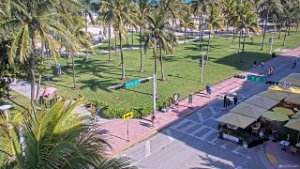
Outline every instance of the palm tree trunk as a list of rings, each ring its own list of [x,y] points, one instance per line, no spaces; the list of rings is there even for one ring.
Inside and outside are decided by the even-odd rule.
[[[299,21],[298,23],[297,21],[296,26],[296,32],[298,32]]]
[[[282,23],[281,21],[279,28],[278,39],[282,38],[281,37],[281,31],[282,27]]]
[[[201,15],[199,17],[199,35],[200,47],[200,51],[202,51],[202,46],[203,34],[202,21],[203,15],[201,12]]]
[[[36,96],[36,100],[40,99],[39,98],[39,96],[40,92],[39,94],[41,83],[41,78],[42,78],[41,74],[39,74],[37,88]],[[43,64],[44,59],[44,55],[45,45],[43,41],[41,45],[42,47],[41,51],[42,63],[43,66],[44,62]]]
[[[286,48],[286,43],[287,29],[288,29],[287,27],[284,35],[284,38],[282,46],[284,48]]]
[[[245,42],[246,32],[242,31],[243,40],[242,53],[244,53]]]
[[[108,33],[108,43],[109,57],[108,61],[112,61],[111,52],[111,24],[109,24]]]
[[[76,89],[77,88],[76,83],[76,81],[75,76],[76,78],[75,71],[74,57],[74,53],[71,53],[72,63],[72,72],[73,84],[73,88]]]
[[[270,8],[269,6],[267,13],[266,20],[264,24],[263,31],[263,38],[261,46],[261,49],[259,50],[264,50],[265,42],[266,29],[268,21],[268,17],[270,9]]]
[[[228,40],[229,29],[229,25],[227,21],[226,26],[226,40]]]
[[[288,25],[288,37],[290,34],[291,22],[289,20]]]
[[[206,53],[206,60],[208,63],[209,56],[208,55],[210,44],[211,37],[211,33],[209,30],[208,34],[209,32],[209,36],[208,43]]]
[[[35,107],[35,51],[36,53],[35,46],[35,32],[33,29],[32,34],[32,46],[33,50],[30,56],[30,68],[31,84],[31,104],[33,111]]]
[[[160,59],[161,73],[161,80],[164,81],[165,81],[164,69],[163,68],[162,54],[162,49],[160,44],[159,48],[160,52],[160,56],[159,61]]]
[[[114,42],[114,46],[115,56],[117,56],[117,39],[115,35]]]
[[[87,32],[88,28],[88,14],[86,10],[85,12],[85,32]]]
[[[238,54],[240,53],[240,49],[241,37],[241,30],[239,33],[239,41]]]
[[[157,43],[155,39],[154,44],[153,50],[154,58],[154,74],[157,75],[157,60],[156,57],[157,59],[156,51],[157,47]]]
[[[140,70],[138,71],[143,72],[144,70],[143,65],[143,61],[142,46],[142,27],[140,26],[139,36],[140,40],[139,38],[140,52]]]
[[[186,40],[187,34],[186,36],[187,32],[186,34],[187,30],[185,26],[184,31],[184,44],[186,44]]]
[[[122,71],[122,75],[121,80],[122,80],[126,79],[125,70],[124,59],[122,47],[122,35],[120,25],[119,27],[119,31],[120,45],[120,49],[121,61]]]
[[[131,28],[132,33],[131,34],[131,44],[132,42],[131,46],[131,50],[133,50],[134,40],[133,25]]]

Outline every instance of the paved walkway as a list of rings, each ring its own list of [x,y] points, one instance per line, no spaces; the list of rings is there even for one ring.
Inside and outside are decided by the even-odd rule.
[[[115,154],[122,151],[135,144],[155,134],[159,131],[168,126],[172,124],[181,118],[194,112],[198,109],[206,105],[217,98],[221,97],[225,94],[238,88],[243,85],[247,81],[243,79],[230,78],[225,80],[218,84],[212,86],[214,92],[209,99],[207,96],[205,91],[201,91],[193,95],[193,108],[189,108],[188,100],[186,99],[180,101],[178,111],[175,107],[171,107],[166,113],[159,112],[156,114],[156,118],[154,123],[154,127],[151,126],[151,116],[148,116],[143,119],[133,119],[126,121],[120,119],[116,119],[111,121],[99,124],[105,133],[107,131],[108,141],[111,145],[112,151],[108,154]],[[279,68],[283,62],[289,62],[296,56],[300,54],[300,48],[290,50],[281,57],[277,57],[266,62],[265,64],[265,68],[260,67],[254,68],[242,73],[243,75],[252,74],[258,75],[263,74],[267,72],[266,68],[269,65],[275,66],[275,75],[276,73],[276,68]]]

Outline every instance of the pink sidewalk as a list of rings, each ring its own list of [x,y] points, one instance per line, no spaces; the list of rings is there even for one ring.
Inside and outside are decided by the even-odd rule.
[[[171,108],[165,113],[157,112],[154,127],[151,126],[151,116],[148,116],[143,119],[132,119],[127,122],[121,119],[115,119],[98,125],[106,132],[108,137],[107,140],[111,146],[111,150],[107,153],[110,155],[114,155],[146,139],[155,134],[159,131],[172,124],[181,118],[192,113],[202,107],[206,105],[212,101],[237,88],[247,81],[243,79],[230,78],[223,81],[218,84],[212,86],[213,92],[210,98],[205,96],[206,91],[201,91],[193,96],[193,108],[189,108],[188,99],[185,99],[179,102],[179,110],[177,111]],[[263,72],[263,68],[253,68],[248,71],[240,73],[244,75],[251,74],[259,74]],[[277,57],[266,62],[266,66],[269,65],[277,65],[282,63],[282,57]],[[300,54],[300,48],[299,48],[286,52],[290,55],[296,56],[295,53]],[[129,127],[129,141],[127,134],[127,123]]]

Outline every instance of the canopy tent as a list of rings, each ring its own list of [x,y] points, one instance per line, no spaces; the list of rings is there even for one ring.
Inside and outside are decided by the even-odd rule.
[[[288,96],[285,100],[285,102],[291,104],[295,104],[300,105],[300,94],[292,94]]]
[[[257,119],[253,118],[252,118],[245,116],[234,113],[228,113],[224,115],[217,119],[217,121],[233,125],[237,127],[239,127],[243,129],[247,127]]]
[[[300,94],[300,88],[296,87],[292,87],[286,88],[278,86],[271,86],[267,89],[275,91],[277,91],[290,92],[288,93]]]
[[[293,111],[287,108],[283,107],[276,107],[272,109],[274,112],[278,112],[286,115],[289,116],[293,115],[295,113]]]
[[[258,107],[266,109],[269,109],[273,107],[281,101],[278,101],[271,99],[260,96],[254,95],[256,96],[253,96],[248,99],[243,103],[246,103],[252,105],[258,106]]]
[[[266,118],[272,121],[285,121],[289,120],[288,116],[284,114],[278,112],[266,111],[268,112],[264,112],[262,115],[262,117]]]
[[[279,82],[283,83],[286,82],[290,82],[292,86],[300,86],[300,79],[291,77],[284,77],[286,78],[282,78]]]
[[[262,92],[259,94],[257,95],[260,96],[268,98],[274,100],[280,101],[284,99],[289,96],[289,94],[285,92],[277,91],[273,90],[270,90]]]
[[[290,121],[284,125],[285,127],[299,131],[298,135],[297,142],[299,142],[300,128],[300,119],[290,119],[292,120],[288,120]]]
[[[253,118],[258,119],[263,113],[264,112],[268,110],[263,108],[262,108],[252,105],[245,103],[241,103],[235,107],[231,110],[231,113],[239,114],[242,115]]]
[[[297,112],[297,113],[292,116],[292,118],[299,119],[300,119],[300,111]]]

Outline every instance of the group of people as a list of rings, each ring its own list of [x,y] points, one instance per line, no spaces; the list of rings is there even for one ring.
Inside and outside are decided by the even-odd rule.
[[[224,95],[223,99],[224,107],[225,108],[231,105],[231,100],[226,96],[228,95]],[[237,95],[234,95],[233,99],[234,105],[236,105],[238,100],[238,99]]]
[[[266,75],[271,76],[272,76],[274,71],[274,67],[272,66],[270,66],[267,68],[268,74]],[[265,68],[265,63],[263,62],[261,62],[260,66],[263,68]],[[255,69],[258,65],[259,66],[256,61],[254,61],[254,65],[253,65]]]

